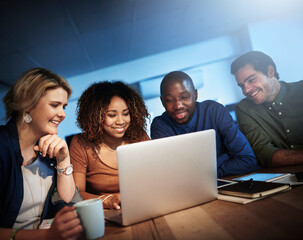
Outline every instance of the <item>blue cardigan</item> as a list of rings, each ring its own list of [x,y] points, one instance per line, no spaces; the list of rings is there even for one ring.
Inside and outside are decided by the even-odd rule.
[[[0,228],[12,228],[18,215],[23,199],[23,178],[21,168],[23,161],[19,144],[19,139],[15,119],[11,118],[5,126],[0,126],[0,200]],[[48,193],[42,214],[40,224],[44,218],[51,218],[62,208],[67,205],[72,205],[76,202],[81,201],[82,199],[77,189],[71,202],[67,204],[67,203],[60,199],[56,189],[57,172],[55,168],[56,164],[56,159],[44,158],[39,155],[40,159],[50,167],[53,171],[52,184]]]

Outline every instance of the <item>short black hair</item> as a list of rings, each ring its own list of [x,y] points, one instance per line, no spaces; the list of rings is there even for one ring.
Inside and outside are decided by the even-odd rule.
[[[185,73],[181,71],[173,71],[165,75],[161,82],[160,89],[161,95],[161,97],[164,90],[164,88],[169,84],[167,83],[183,80],[188,80],[192,86],[193,90],[195,89],[193,82],[190,76]]]
[[[267,76],[268,76],[268,66],[272,65],[274,69],[274,76],[278,79],[279,79],[279,75],[276,69],[276,66],[274,62],[271,57],[262,52],[258,51],[250,51],[240,56],[232,62],[231,67],[231,74],[236,75],[239,69],[247,65],[247,64],[251,64],[255,70],[261,72]]]

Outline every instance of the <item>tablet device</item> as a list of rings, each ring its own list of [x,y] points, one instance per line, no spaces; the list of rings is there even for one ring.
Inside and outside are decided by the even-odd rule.
[[[233,179],[233,180],[240,181],[246,181],[252,179],[254,180],[252,181],[262,181],[271,182],[285,177],[291,174],[289,173],[252,173],[254,174],[245,175],[245,176]]]
[[[221,188],[225,186],[231,185],[236,183],[238,182],[227,180],[221,179],[217,179],[217,188]]]

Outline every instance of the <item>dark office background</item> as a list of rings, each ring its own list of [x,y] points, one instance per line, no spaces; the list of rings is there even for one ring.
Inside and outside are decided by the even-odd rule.
[[[139,90],[144,98],[152,117],[162,113],[163,109],[159,100],[159,84],[163,75],[172,70],[183,70],[192,76],[198,89],[199,100],[212,99],[228,106],[239,101],[243,96],[229,71],[230,64],[238,55],[251,50],[260,50],[270,55],[276,62],[282,80],[289,82],[302,80],[303,30],[303,3],[299,0],[216,0],[210,1],[196,0],[76,0],[1,0],[0,5],[0,92],[1,98],[22,72],[34,67],[45,67],[67,78],[74,91],[66,111],[68,117],[60,126],[59,132],[61,137],[80,131],[75,124],[75,111],[77,100],[85,88],[95,81],[119,79],[131,84]],[[4,117],[4,108],[1,101],[0,108],[0,117]]]

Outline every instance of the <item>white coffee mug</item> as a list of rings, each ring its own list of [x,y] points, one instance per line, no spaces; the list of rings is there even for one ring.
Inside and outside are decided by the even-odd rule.
[[[101,200],[96,198],[97,199],[90,199],[79,202],[74,205],[76,209],[76,211],[79,217],[87,239],[94,239],[102,237],[104,234],[105,227],[104,218],[104,214],[102,202]]]

